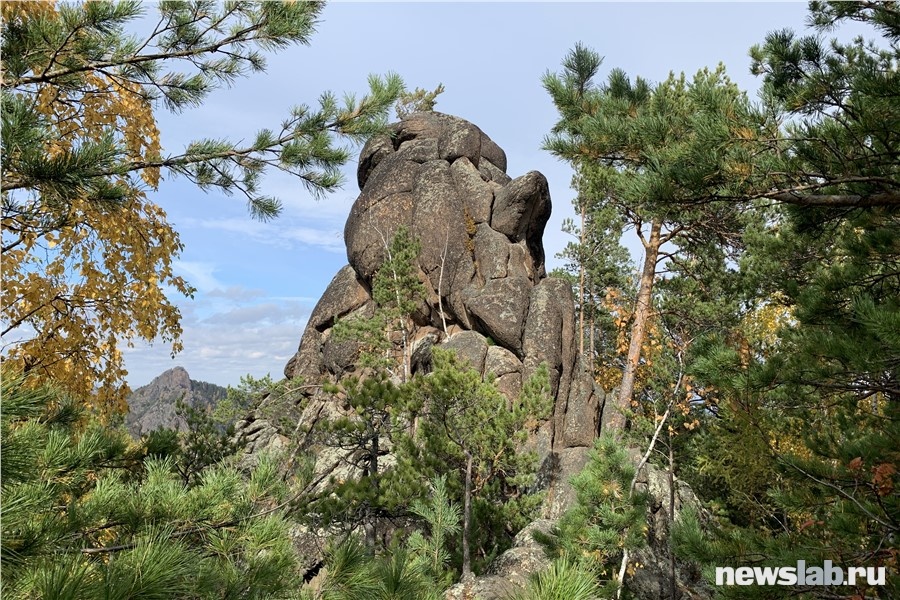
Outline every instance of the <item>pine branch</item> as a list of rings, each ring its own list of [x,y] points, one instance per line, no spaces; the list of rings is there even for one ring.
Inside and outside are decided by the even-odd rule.
[[[804,476],[821,485],[825,486],[834,490],[841,496],[849,500],[861,510],[865,514],[874,521],[892,531],[900,531],[900,526],[895,525],[883,520],[874,514],[869,510],[858,500],[839,486],[815,476],[798,466],[792,461],[788,461],[788,464]]]
[[[171,51],[133,56],[121,59],[91,62],[76,67],[64,68],[49,72],[45,72],[40,75],[29,76],[12,79],[4,82],[5,87],[15,88],[23,86],[47,83],[51,83],[57,79],[77,74],[104,69],[111,67],[131,66],[180,58],[189,58],[206,54],[215,54],[224,46],[249,42],[257,38],[243,37],[261,28],[265,24],[261,22],[250,26],[208,45],[179,51]]]

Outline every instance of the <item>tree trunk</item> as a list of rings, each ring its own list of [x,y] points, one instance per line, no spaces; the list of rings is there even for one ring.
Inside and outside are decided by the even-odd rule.
[[[580,308],[579,313],[579,355],[583,357],[584,353],[585,332],[584,325],[584,318],[586,297],[585,292],[585,258],[584,253],[585,235],[585,203],[582,198],[580,209],[581,226],[580,233],[579,265],[580,287],[579,293],[580,299],[579,304]]]
[[[624,412],[630,408],[634,390],[636,371],[640,361],[641,353],[651,312],[652,292],[661,242],[661,221],[655,219],[651,224],[650,238],[644,243],[645,251],[645,257],[641,274],[630,337],[630,343],[626,362],[614,412],[607,427],[620,430],[624,429],[625,421]]]
[[[669,465],[668,466],[669,504],[668,534],[669,556],[670,600],[676,600],[677,592],[676,570],[675,557],[673,549],[672,532],[675,522],[675,498],[674,475],[674,458],[672,434],[670,430],[669,434],[668,455]]]
[[[365,475],[368,479],[372,491],[369,503],[366,509],[366,516],[364,524],[365,545],[369,552],[374,554],[377,541],[376,521],[377,517],[375,508],[373,504],[378,497],[378,467],[379,439],[377,433],[373,433],[371,440],[370,452],[368,458],[368,463]]]
[[[588,286],[590,290],[591,300],[589,319],[589,338],[588,359],[585,363],[593,381],[595,373],[595,360],[596,344],[595,335],[596,325],[595,321],[596,313],[596,304],[592,286],[593,284],[589,279]]]
[[[466,456],[467,460],[466,467],[463,520],[462,543],[462,579],[466,581],[472,574],[470,554],[470,543],[469,539],[471,523],[471,498],[472,476],[473,457],[471,453],[467,451]]]

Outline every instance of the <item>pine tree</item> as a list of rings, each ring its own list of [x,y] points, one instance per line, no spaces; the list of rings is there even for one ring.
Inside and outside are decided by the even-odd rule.
[[[411,447],[417,460],[437,473],[454,472],[462,486],[463,515],[461,548],[463,579],[472,575],[472,560],[473,504],[476,500],[492,497],[499,499],[523,496],[534,481],[537,467],[535,453],[521,451],[528,432],[549,415],[551,405],[548,376],[545,365],[524,385],[521,397],[510,406],[491,381],[483,381],[480,374],[473,370],[464,368],[454,354],[435,349],[433,357],[434,370],[430,374],[416,378],[409,385],[410,413],[420,416],[420,425],[414,441],[416,446],[406,445],[407,453]],[[489,523],[482,521],[478,526],[485,527]]]
[[[323,421],[319,428],[324,446],[340,451],[353,476],[331,480],[330,493],[316,505],[316,517],[333,526],[340,525],[351,530],[363,526],[366,546],[373,552],[377,541],[377,523],[408,510],[410,501],[424,491],[422,484],[416,485],[386,467],[380,459],[407,433],[410,421],[400,398],[402,384],[408,380],[411,369],[410,343],[414,325],[412,318],[424,297],[424,287],[418,277],[417,258],[421,247],[402,226],[390,241],[385,240],[386,259],[372,279],[372,296],[375,304],[374,313],[366,318],[350,318],[336,322],[333,334],[338,340],[351,341],[361,348],[356,362],[361,371],[360,377],[349,377],[326,390],[336,395],[348,410],[347,416]]]
[[[384,457],[395,445],[399,436],[406,433],[407,424],[401,411],[400,390],[382,373],[376,373],[364,379],[348,378],[330,391],[340,394],[348,413],[347,417],[331,419],[321,424],[322,444],[341,453],[343,465],[350,471],[347,477],[332,477],[326,490],[315,504],[315,517],[331,528],[340,527],[352,531],[360,527],[364,530],[366,547],[374,552],[378,538],[378,524],[391,517],[402,515],[418,491],[401,484],[383,461]]]
[[[646,526],[647,494],[634,488],[636,469],[619,441],[608,434],[597,440],[584,469],[571,480],[576,493],[576,504],[563,515],[549,536],[541,535],[537,539],[544,544],[549,556],[567,565],[575,565],[593,577],[595,585],[602,585],[604,597],[618,597],[619,578],[626,574],[619,572],[623,554],[640,548],[646,544]]]
[[[27,385],[22,378],[5,371],[3,379],[2,446],[0,459],[3,511],[0,562],[4,597],[16,599],[173,598],[269,598],[282,596],[299,585],[296,558],[288,532],[288,488],[281,480],[276,460],[263,459],[248,479],[235,469],[222,466],[207,469],[192,488],[185,486],[170,460],[144,456],[147,448],[134,444],[123,431],[107,428],[86,413],[83,404],[48,386]]]
[[[421,499],[414,500],[410,508],[411,512],[422,519],[428,526],[427,535],[420,530],[414,531],[408,539],[407,545],[413,558],[421,563],[423,569],[438,585],[438,589],[445,589],[452,584],[453,574],[450,568],[451,555],[447,548],[448,542],[459,532],[462,515],[458,506],[450,501],[446,481],[446,477],[442,475],[431,481],[431,495],[427,502]]]
[[[579,224],[570,219],[564,221],[563,230],[576,238],[575,242],[569,242],[558,257],[567,260],[563,271],[554,275],[559,276],[564,275],[572,281],[578,314],[579,348],[580,355],[590,357],[591,373],[596,364],[608,365],[617,360],[617,333],[613,316],[609,310],[607,300],[610,294],[617,294],[625,290],[626,295],[632,296],[631,279],[632,266],[628,251],[621,244],[624,224],[621,217],[614,208],[601,200],[606,194],[590,194],[584,183],[576,177],[573,181],[573,186],[578,192],[573,204],[579,216]],[[618,381],[600,381],[611,388]]]
[[[408,381],[411,371],[411,338],[413,331],[413,315],[420,306],[425,296],[424,286],[418,275],[417,259],[421,249],[418,240],[414,239],[406,227],[400,227],[390,241],[383,237],[386,258],[372,279],[372,297],[375,303],[374,314],[363,318],[350,318],[336,322],[334,334],[338,340],[351,340],[360,345],[360,353],[357,361],[360,367],[386,371],[396,376],[401,383]],[[394,338],[399,338],[399,343],[395,344]],[[399,352],[395,350],[395,345],[399,345]]]
[[[699,71],[692,80],[673,75],[656,86],[639,77],[633,81],[621,70],[613,68],[605,84],[594,83],[603,59],[595,52],[579,44],[565,58],[562,73],[544,75],[543,83],[558,109],[561,118],[545,141],[545,148],[573,164],[580,197],[591,200],[605,216],[606,226],[594,232],[597,246],[616,247],[615,236],[623,230],[633,229],[645,251],[636,282],[636,295],[628,315],[629,331],[616,404],[618,414],[610,425],[620,429],[633,406],[643,352],[655,313],[654,296],[659,274],[676,265],[696,260],[711,246],[717,248],[720,260],[734,257],[744,219],[732,202],[695,203],[695,198],[708,196],[711,189],[719,189],[717,176],[723,155],[711,141],[747,127],[751,115],[746,97],[726,76],[723,68]]]
[[[743,174],[719,193],[751,207],[755,198],[769,198],[777,203],[765,209],[765,222],[744,232],[747,251],[740,265],[749,317],[767,310],[785,315],[768,341],[760,338],[745,324],[732,335],[708,336],[692,368],[698,379],[715,385],[719,399],[715,425],[708,430],[694,463],[702,482],[723,492],[727,518],[720,531],[703,536],[694,523],[684,526],[684,552],[709,564],[779,565],[830,560],[843,566],[884,566],[896,573],[898,521],[897,398],[898,335],[900,284],[897,157],[897,48],[896,12],[886,4],[811,3],[811,22],[823,31],[847,18],[870,24],[883,35],[888,50],[860,38],[848,44],[777,31],[752,51],[757,72],[764,76],[764,129],[731,143],[747,152]],[[900,589],[897,577],[890,574],[884,587],[795,588],[790,592],[818,597],[830,594],[891,597]],[[779,592],[762,588],[759,597],[776,597]]]
[[[553,561],[548,568],[532,575],[526,590],[512,597],[516,600],[593,600],[601,596],[602,590],[598,584],[594,574],[576,563],[563,559],[558,559]]]

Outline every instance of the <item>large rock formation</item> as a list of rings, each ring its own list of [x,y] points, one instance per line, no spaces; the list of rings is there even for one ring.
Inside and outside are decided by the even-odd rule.
[[[155,378],[148,384],[134,390],[127,400],[129,411],[125,418],[126,427],[135,438],[161,427],[180,429],[184,424],[176,414],[176,402],[181,401],[192,407],[215,407],[218,401],[226,397],[226,388],[209,383],[192,380],[186,370],[181,367],[175,367],[164,372]]]
[[[560,476],[576,472],[584,462],[585,453],[600,429],[604,395],[582,366],[575,344],[574,303],[569,283],[546,275],[542,236],[552,208],[546,178],[535,170],[513,179],[506,174],[506,153],[484,133],[468,121],[438,113],[417,113],[396,124],[388,135],[372,138],[361,151],[358,170],[360,193],[346,222],[345,235],[349,264],[338,272],[312,313],[297,352],[284,369],[287,378],[301,377],[307,382],[333,381],[355,370],[355,344],[332,339],[334,321],[352,315],[365,316],[375,310],[369,286],[385,258],[386,246],[400,227],[406,227],[422,246],[417,265],[428,296],[414,316],[416,328],[412,333],[412,368],[427,368],[431,346],[451,348],[483,374],[493,373],[501,390],[510,398],[517,396],[523,383],[542,362],[549,367],[555,406],[553,417],[544,423],[532,441],[542,460],[541,482],[555,493]],[[326,396],[306,403],[301,419],[309,426],[321,413]],[[256,436],[247,452],[252,453],[269,443],[272,436]],[[566,499],[548,504],[548,514],[556,514]],[[257,418],[253,431],[268,430]]]
[[[543,517],[517,536],[516,545],[497,560],[488,574],[450,591],[448,597],[471,597],[475,591],[486,600],[502,597],[526,583],[527,577],[547,563],[530,530],[547,528],[575,499],[567,478],[583,469],[588,453],[604,422],[605,393],[595,385],[577,352],[574,301],[569,283],[546,275],[542,236],[552,208],[546,178],[532,171],[514,179],[507,175],[506,153],[476,126],[461,119],[437,113],[417,113],[394,125],[389,135],[372,138],[361,151],[358,170],[359,196],[344,227],[349,264],[337,273],[310,316],[298,350],[285,369],[287,379],[302,378],[306,396],[286,407],[283,398],[267,398],[241,424],[248,460],[265,448],[284,448],[287,442],[271,421],[277,415],[298,424],[297,431],[309,430],[318,419],[342,413],[335,399],[314,385],[358,372],[356,343],[335,340],[334,325],[338,319],[374,314],[371,286],[392,237],[405,226],[422,244],[416,267],[428,297],[415,312],[410,351],[412,371],[429,369],[432,347],[450,348],[485,377],[492,373],[500,390],[510,399],[517,397],[524,382],[542,362],[548,365],[555,404],[552,417],[542,424],[528,442],[541,459],[539,486],[547,492]],[[649,599],[661,591],[666,564],[659,563],[640,581]],[[666,527],[654,521],[654,536],[644,562],[660,562]],[[327,451],[320,453],[318,469],[326,470],[335,457]]]

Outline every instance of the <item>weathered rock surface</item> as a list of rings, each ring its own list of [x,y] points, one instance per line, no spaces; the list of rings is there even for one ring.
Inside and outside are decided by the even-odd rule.
[[[701,522],[712,520],[690,487],[678,479],[674,479],[674,506],[670,507],[668,473],[648,463],[639,475],[638,484],[649,494],[647,546],[634,555],[633,561],[642,565],[628,582],[629,590],[638,598],[645,600],[661,600],[671,598],[669,539],[672,522],[670,509],[676,522],[684,509],[690,508],[700,515]],[[712,597],[712,591],[706,583],[697,565],[676,559],[675,565],[675,598],[707,599]]]
[[[552,205],[545,176],[533,171],[513,179],[506,174],[506,153],[475,125],[457,117],[432,112],[412,114],[392,127],[388,135],[371,138],[361,151],[357,175],[360,192],[344,229],[349,265],[340,270],[313,311],[296,355],[286,364],[285,375],[311,382],[332,381],[354,371],[355,344],[331,338],[335,319],[372,310],[371,281],[385,259],[386,247],[401,226],[407,227],[422,245],[417,267],[429,299],[415,317],[418,329],[412,333],[412,369],[428,369],[431,347],[449,347],[485,377],[492,375],[511,402],[519,393],[523,382],[543,362],[549,367],[555,403],[554,416],[541,427],[534,443],[545,465],[563,465],[567,462],[551,457],[567,449],[588,447],[600,429],[600,411],[605,396],[586,371],[577,367],[574,302],[569,284],[546,276],[542,237]],[[572,473],[545,471],[547,486],[564,480]]]
[[[531,523],[518,533],[511,548],[499,556],[491,565],[489,572],[468,582],[456,584],[445,592],[445,599],[450,600],[467,600],[473,598],[484,600],[506,600],[526,588],[530,575],[548,567],[550,563],[543,549],[534,539],[533,535],[536,530],[547,535],[552,529],[554,522],[546,519],[541,519]]]
[[[630,563],[642,565],[626,581],[627,589],[633,597],[643,600],[668,600],[673,597],[668,545],[671,522],[667,473],[648,463],[639,474],[638,485],[649,494],[647,545],[632,556]],[[460,600],[474,598],[481,600],[507,600],[527,586],[529,576],[547,567],[550,562],[540,544],[535,541],[533,535],[536,530],[545,534],[552,531],[555,521],[548,519],[540,519],[531,523],[516,536],[513,546],[498,557],[485,574],[452,586],[445,594],[446,600]],[[674,565],[675,581],[675,599],[707,600],[712,597],[712,591],[704,581],[696,565],[677,560]],[[690,507],[706,518],[699,501],[689,487],[681,481],[675,481],[674,514],[676,521],[685,508]],[[574,461],[568,467],[581,470],[586,462],[586,453],[579,448],[573,448],[564,452],[563,461]],[[574,498],[557,498],[552,501],[570,505]]]
[[[568,282],[547,277],[541,238],[552,207],[546,179],[536,171],[511,179],[504,151],[477,127],[462,119],[438,113],[417,113],[392,126],[390,134],[370,139],[361,152],[357,174],[360,191],[344,229],[349,264],[339,271],[312,313],[296,354],[284,368],[287,379],[301,378],[308,390],[302,402],[282,407],[278,398],[267,398],[240,424],[249,455],[285,444],[272,415],[296,423],[297,428],[310,428],[321,418],[340,415],[346,409],[316,384],[336,381],[347,374],[366,375],[357,365],[357,344],[338,340],[332,335],[336,318],[371,315],[375,305],[370,291],[373,278],[385,259],[386,248],[400,227],[407,227],[422,245],[416,266],[428,298],[413,317],[416,326],[408,335],[411,372],[428,372],[433,347],[451,349],[484,377],[492,377],[511,403],[518,397],[524,381],[544,362],[549,368],[555,406],[551,417],[539,425],[526,444],[539,455],[540,465],[538,487],[546,492],[543,518],[556,520],[576,499],[568,479],[584,467],[590,447],[610,415],[606,392],[596,386],[577,349],[574,300]],[[547,563],[531,536],[531,529],[550,527],[543,519],[519,534],[515,546],[500,557],[487,575],[449,591],[448,597],[500,598],[524,585],[527,577]],[[668,520],[663,520],[668,492],[659,488],[659,478],[651,473],[645,482],[655,499],[650,516],[650,547],[639,559],[649,566],[634,577],[634,589],[640,598],[657,598],[666,592]],[[686,487],[678,487],[679,503],[695,503]],[[691,582],[694,573],[682,564],[678,581]],[[321,453],[317,470],[327,470],[328,452]]]

